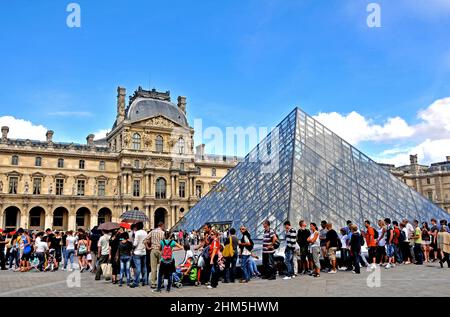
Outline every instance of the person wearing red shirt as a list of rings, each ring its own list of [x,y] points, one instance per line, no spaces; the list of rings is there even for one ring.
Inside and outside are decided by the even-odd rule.
[[[394,251],[395,261],[400,264],[404,262],[403,261],[400,250],[399,246],[400,242],[399,240],[401,233],[401,229],[400,231],[399,225],[397,221],[393,221],[394,229],[394,239],[393,237]]]
[[[217,232],[218,231],[212,230],[211,233],[212,241],[209,248],[210,261],[211,269],[211,278],[210,282],[211,284],[207,287],[210,288],[216,288],[218,285],[218,283],[220,275],[220,270],[218,262],[219,262],[220,251],[220,247],[219,236]]]
[[[365,223],[366,231],[364,234],[366,240],[366,244],[368,249],[369,257],[369,262],[371,258],[373,263],[369,266],[368,266],[367,270],[370,271],[376,268],[376,255],[377,245],[375,237],[375,232],[373,228],[372,228],[369,220],[366,220]]]

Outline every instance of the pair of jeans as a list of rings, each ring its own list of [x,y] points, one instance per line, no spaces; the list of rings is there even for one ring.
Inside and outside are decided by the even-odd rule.
[[[15,266],[18,267],[19,267],[20,263],[20,254],[18,250],[14,249],[15,250],[10,251],[9,264],[9,268],[11,269],[13,264],[13,260],[15,262]]]
[[[218,286],[218,284],[220,276],[220,269],[218,263],[218,255],[215,255],[213,261],[213,265],[211,265],[211,275],[210,282],[212,287],[214,288]]]
[[[120,269],[119,280],[119,284],[122,285],[124,273],[126,275],[127,283],[127,285],[129,285],[131,280],[130,275],[131,256],[126,255],[122,255],[121,257],[120,255]]]
[[[134,286],[138,286],[141,279],[141,274],[142,276],[142,281],[143,285],[148,285],[147,268],[146,259],[146,255],[133,255],[133,259],[135,267],[135,271]]]
[[[250,281],[251,277],[253,274],[252,269],[251,271],[250,255],[242,255],[241,263],[241,267],[243,274],[243,280]]]
[[[66,250],[65,255],[64,265],[64,269],[68,268],[67,267],[68,261],[70,257],[71,268],[73,269],[74,259],[75,250],[73,249],[68,249],[70,250]]]
[[[263,259],[262,259],[264,270],[264,277],[268,279],[274,279],[276,278],[276,274],[274,266],[274,253],[263,253]]]
[[[422,245],[418,243],[415,243],[414,246],[414,256],[417,264],[423,264],[423,258]]]
[[[294,255],[294,249],[288,248],[286,248],[285,251],[285,262],[287,269],[287,276],[290,277],[294,276],[294,265],[293,261]]]
[[[224,278],[225,282],[230,282],[234,283],[235,281],[236,264],[237,260],[237,256],[235,253],[235,256],[229,258],[225,258],[225,269]]]
[[[353,262],[354,270],[358,275],[360,272],[360,254],[354,254],[353,257]]]
[[[0,266],[2,270],[5,270],[6,268],[6,260],[4,250],[5,249],[1,250],[0,251]]]
[[[394,244],[394,253],[395,259],[397,263],[402,263],[403,261],[402,255],[401,253],[399,244]]]
[[[37,268],[39,271],[43,271],[45,262],[45,253],[41,252],[37,252],[35,253],[38,259],[39,259],[39,263],[37,267]]]

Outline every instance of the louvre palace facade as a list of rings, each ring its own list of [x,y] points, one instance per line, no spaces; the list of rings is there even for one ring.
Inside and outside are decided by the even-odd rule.
[[[0,154],[0,228],[22,227],[34,230],[49,228],[62,230],[87,229],[106,221],[120,222],[119,216],[126,210],[137,209],[145,211],[150,219],[149,227],[153,227],[160,221],[164,221],[167,227],[171,227],[227,174],[238,162],[239,158],[204,154],[204,144],[194,148],[194,129],[190,127],[186,117],[186,97],[177,97],[177,104],[171,102],[170,92],[160,92],[138,88],[126,103],[126,88],[119,87],[117,91],[117,116],[111,130],[104,139],[98,140],[91,134],[86,137],[86,144],[60,143],[53,141],[54,131],[46,131],[46,141],[38,141],[8,138],[9,127],[1,127]]]

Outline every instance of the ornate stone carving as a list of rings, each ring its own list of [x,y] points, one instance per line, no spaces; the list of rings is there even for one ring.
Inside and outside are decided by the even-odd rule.
[[[131,136],[129,131],[125,131],[127,132],[124,132],[123,140],[124,144],[124,147],[127,148],[131,141]]]
[[[24,193],[27,194],[29,193],[29,186],[28,182],[25,182],[24,189]]]
[[[169,161],[161,158],[157,158],[159,159],[152,160],[155,166],[158,167],[168,167],[170,163]]]
[[[152,118],[147,121],[146,124],[148,126],[164,127],[171,128],[175,127],[175,124],[171,121],[167,119],[162,116],[159,116]]]
[[[151,133],[146,132],[143,137],[144,146],[147,148],[151,148],[152,144],[152,138],[150,134]]]
[[[3,182],[4,181],[0,180],[0,193],[3,193]]]

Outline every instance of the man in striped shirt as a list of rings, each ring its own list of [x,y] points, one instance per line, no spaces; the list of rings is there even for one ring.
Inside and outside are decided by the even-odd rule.
[[[284,224],[286,232],[285,235],[286,240],[285,255],[285,262],[287,269],[287,275],[282,279],[286,280],[290,280],[293,277],[295,276],[294,267],[294,256],[296,240],[296,231],[291,225],[290,221],[285,221]]]
[[[270,228],[270,223],[268,219],[263,222],[264,231],[263,242],[263,258],[264,274],[263,279],[274,280],[276,279],[276,272],[274,266],[274,255],[275,251],[274,244],[277,240],[274,230]]]

